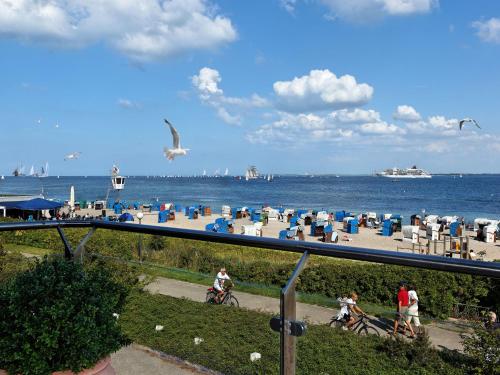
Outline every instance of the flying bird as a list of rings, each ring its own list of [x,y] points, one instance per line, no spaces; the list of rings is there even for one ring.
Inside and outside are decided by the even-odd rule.
[[[81,152],[72,152],[74,153],[67,154],[64,159],[65,161],[70,160],[75,160],[79,158],[81,154]]]
[[[459,121],[459,127],[461,131],[465,123],[472,123],[477,127],[480,129],[481,129],[477,121],[471,118],[465,118]]]
[[[164,147],[164,154],[167,159],[171,161],[177,156],[181,156],[186,155],[188,150],[190,149],[185,149],[181,148],[179,135],[177,131],[170,122],[166,119],[164,119],[165,123],[169,126],[172,136],[173,140],[173,148],[171,149],[166,148],[168,147]]]

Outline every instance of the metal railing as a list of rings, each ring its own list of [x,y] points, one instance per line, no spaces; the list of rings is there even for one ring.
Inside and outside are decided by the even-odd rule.
[[[65,256],[70,259],[81,257],[85,244],[97,229],[104,229],[162,236],[184,239],[204,241],[292,252],[303,254],[285,287],[280,292],[280,314],[278,331],[280,331],[280,374],[295,374],[295,336],[300,335],[297,331],[297,326],[295,311],[296,305],[295,288],[298,277],[305,266],[309,255],[314,255],[412,267],[451,272],[456,272],[487,277],[500,278],[500,263],[448,258],[432,255],[413,254],[353,247],[341,245],[282,240],[259,237],[251,237],[234,234],[229,234],[147,225],[99,221],[61,221],[0,223],[0,231],[57,229],[65,248]],[[73,249],[65,237],[64,228],[86,228],[90,229],[77,247]]]

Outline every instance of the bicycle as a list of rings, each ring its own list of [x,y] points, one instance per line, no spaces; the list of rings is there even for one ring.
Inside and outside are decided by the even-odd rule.
[[[223,304],[231,306],[239,307],[239,303],[236,297],[232,294],[231,289],[230,287],[226,288],[225,287],[224,295],[222,299],[222,300],[217,301],[217,294],[218,296],[216,289],[213,287],[211,287],[207,289],[206,299],[206,303],[213,304]]]
[[[379,331],[373,327],[368,325],[365,321],[365,319],[370,320],[366,315],[361,315],[357,321],[351,326],[351,330],[361,336],[367,336],[368,334],[372,334],[380,336]],[[347,321],[343,318],[338,318],[337,316],[333,316],[329,324],[330,327],[341,328],[347,328]]]

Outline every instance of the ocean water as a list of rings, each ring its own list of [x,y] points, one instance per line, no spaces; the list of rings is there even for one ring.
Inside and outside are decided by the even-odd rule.
[[[398,213],[404,216],[407,222],[412,214],[425,212],[441,215],[455,215],[464,216],[468,221],[478,217],[500,218],[500,175],[464,175],[462,179],[457,176],[439,175],[430,179],[396,180],[372,176],[276,176],[274,181],[256,180],[248,181],[236,179],[232,177],[208,178],[179,177],[175,178],[149,177],[127,177],[125,189],[120,193],[119,198],[129,201],[151,202],[157,199],[166,202],[175,202],[183,205],[200,204],[211,205],[217,212],[221,205],[259,207],[264,204],[296,208],[343,210],[358,212],[373,211],[379,213]],[[50,177],[42,179],[26,177],[10,177],[0,180],[0,193],[38,193],[42,191],[50,198],[65,200],[69,199],[70,186],[75,186],[76,200],[88,200],[103,199],[110,185],[110,177]],[[118,198],[116,193],[110,193],[110,199]]]

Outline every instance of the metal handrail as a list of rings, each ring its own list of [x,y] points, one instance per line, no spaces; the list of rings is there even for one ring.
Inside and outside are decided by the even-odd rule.
[[[99,221],[101,220],[90,220],[88,221],[54,221],[6,223],[0,223],[0,231],[48,229],[60,227],[67,228],[89,227],[163,236],[185,239],[205,241],[244,246],[262,248],[299,253],[307,252],[312,255],[318,255],[330,257],[421,268],[443,271],[463,273],[491,277],[500,278],[500,262],[487,262],[476,260],[445,258],[433,255],[399,253],[395,251],[379,250],[332,244],[315,243],[311,242],[283,240],[261,237],[254,237],[222,233],[139,224]]]

